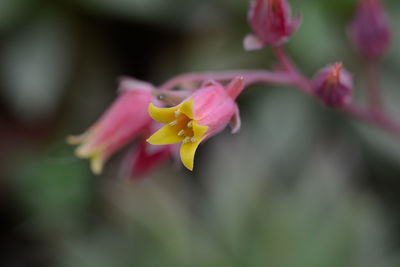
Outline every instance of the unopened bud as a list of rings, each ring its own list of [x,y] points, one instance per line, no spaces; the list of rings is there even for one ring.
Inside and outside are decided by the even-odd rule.
[[[391,37],[391,33],[388,20],[381,3],[381,0],[361,0],[356,11],[354,19],[348,29],[348,34],[350,39],[357,51],[359,51],[365,58],[374,59],[380,57],[386,50],[390,42]]]
[[[286,0],[257,0],[256,2],[250,1],[250,8],[248,17],[249,23],[255,33],[247,35],[244,41],[244,46],[246,50],[252,50],[259,49],[267,45],[278,46],[286,42],[291,35],[297,30],[301,19],[299,15],[293,19],[291,17],[291,10],[289,5]]]
[[[323,69],[316,74],[312,82],[314,93],[326,106],[337,108],[341,107],[349,103],[351,99],[351,95],[353,84],[351,75],[347,71],[342,68],[342,63],[336,63],[335,65],[329,66]]]

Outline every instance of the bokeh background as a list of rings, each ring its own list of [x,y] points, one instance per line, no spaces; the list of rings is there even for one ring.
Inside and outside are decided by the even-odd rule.
[[[96,177],[90,173],[88,162],[74,157],[73,148],[65,144],[66,135],[81,133],[93,123],[116,97],[117,77],[127,75],[159,84],[172,76],[185,72],[268,67],[276,61],[269,49],[257,52],[243,52],[242,39],[250,30],[246,21],[248,2],[243,0],[0,0],[0,266],[9,267],[31,266],[73,267],[188,266],[350,266],[400,266],[400,141],[379,130],[327,109],[291,88],[262,85],[250,87],[239,97],[242,119],[242,132],[231,136],[228,129],[199,147],[194,173],[190,173],[172,163],[166,164],[145,179],[129,182],[121,170],[121,164],[128,149],[113,157],[102,176]],[[354,98],[362,102],[364,98],[365,77],[362,59],[351,49],[345,34],[345,26],[351,20],[356,0],[292,0],[293,12],[303,14],[302,25],[286,48],[309,77],[329,63],[341,60],[357,81]],[[394,36],[391,48],[381,63],[382,85],[389,112],[400,119],[400,1],[386,0]]]

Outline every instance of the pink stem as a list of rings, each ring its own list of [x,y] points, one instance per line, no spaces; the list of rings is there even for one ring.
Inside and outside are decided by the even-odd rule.
[[[193,82],[201,82],[206,80],[225,81],[229,81],[239,76],[243,77],[245,81],[245,85],[248,86],[257,83],[284,84],[293,84],[293,77],[289,74],[285,72],[273,72],[258,70],[238,70],[234,71],[230,71],[218,73],[190,73],[177,76],[169,80],[163,84],[159,86],[159,91],[168,91],[176,87],[186,83]]]
[[[299,71],[292,60],[291,59],[287,54],[281,45],[277,47],[274,47],[274,51],[277,57],[285,68],[286,68],[288,72],[293,73],[300,73]]]
[[[382,102],[379,85],[379,75],[377,66],[377,62],[373,61],[366,62],[367,85],[367,91],[368,95],[369,105],[370,108],[378,111],[382,109]]]
[[[282,46],[274,47],[274,51],[277,57],[288,72],[292,75],[295,85],[297,85],[298,89],[302,90],[305,93],[309,95],[313,95],[312,88],[312,86],[308,79],[300,72],[292,60],[287,54],[284,50]]]
[[[354,104],[351,104],[342,109],[343,111],[352,116],[356,118],[367,122],[378,127],[383,129],[392,134],[400,138],[400,125],[396,122],[391,119],[386,113],[374,110],[362,108]]]

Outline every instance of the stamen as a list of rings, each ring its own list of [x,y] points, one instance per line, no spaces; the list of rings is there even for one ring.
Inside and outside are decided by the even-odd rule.
[[[183,141],[183,144],[186,144],[190,142],[190,137],[186,137]]]
[[[192,128],[193,124],[193,121],[189,121],[187,125],[188,128]]]
[[[182,129],[178,134],[178,136],[183,136],[185,133],[184,129],[183,131]]]
[[[175,113],[175,118],[178,118],[181,114],[180,110],[177,110],[173,113]]]
[[[168,124],[171,126],[175,126],[176,125],[178,121],[176,120],[173,121]]]
[[[198,140],[194,137],[192,137],[191,140],[192,143],[194,143]]]

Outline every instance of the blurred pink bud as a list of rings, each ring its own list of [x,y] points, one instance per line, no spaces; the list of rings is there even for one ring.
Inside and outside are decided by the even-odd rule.
[[[391,33],[387,17],[382,7],[381,0],[361,0],[356,11],[354,19],[348,29],[348,34],[350,39],[357,51],[367,58],[372,59],[379,57],[387,50],[391,37]]]
[[[235,100],[244,88],[244,82],[242,76],[235,79],[226,87],[216,82],[206,82],[195,92],[187,99],[178,105],[170,108],[161,108],[150,104],[149,111],[154,120],[166,125],[156,132],[147,140],[150,144],[157,145],[177,144],[181,143],[180,151],[181,161],[189,170],[193,170],[194,156],[197,148],[200,143],[221,131],[230,123],[231,124],[233,133],[237,132],[240,128],[239,110]]]
[[[299,15],[293,19],[291,17],[291,9],[286,0],[257,0],[256,2],[250,1],[250,8],[248,16],[249,23],[255,33],[247,35],[244,41],[244,46],[245,50],[256,50],[268,45],[275,46],[279,46],[286,42],[289,38],[297,29],[300,23],[301,18]]]
[[[70,136],[67,140],[70,144],[79,145],[75,152],[77,156],[83,158],[90,158],[92,171],[96,174],[100,174],[105,163],[111,155],[142,133],[152,122],[152,120],[147,111],[148,106],[154,99],[152,94],[153,86],[147,83],[131,79],[125,78],[121,80],[119,91],[121,91],[118,98],[93,126],[80,136]]]
[[[146,142],[146,139],[142,139],[139,144],[138,144],[133,148],[126,161],[125,164],[126,165],[125,170],[130,178],[135,179],[139,179],[144,177],[156,168],[172,157],[173,151],[172,145],[158,146],[153,146]]]
[[[336,63],[335,65],[329,66],[320,71],[313,79],[312,83],[315,95],[327,106],[336,108],[341,107],[349,103],[351,99],[351,95],[353,84],[351,75],[346,71],[342,67],[342,63]]]

